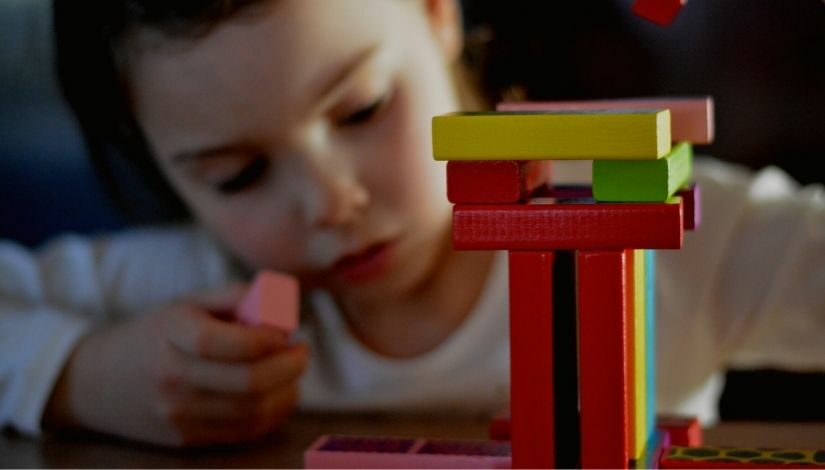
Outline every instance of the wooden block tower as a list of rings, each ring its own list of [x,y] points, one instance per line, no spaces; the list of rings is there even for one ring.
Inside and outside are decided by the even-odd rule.
[[[699,188],[692,181],[692,144],[707,144],[713,139],[712,100],[708,98],[648,99],[500,104],[496,113],[453,113],[433,118],[434,158],[447,161],[448,198],[453,204],[453,245],[458,250],[507,250],[509,267],[511,386],[510,408],[492,420],[490,441],[419,439],[353,436],[321,436],[305,453],[306,468],[659,468],[825,468],[825,450],[703,448],[697,418],[655,415],[655,249],[679,249],[685,232],[699,227]],[[593,159],[592,185],[556,186],[551,183],[551,160]]]
[[[448,161],[448,197],[453,204],[453,239],[456,250],[509,250],[511,379],[510,433],[513,468],[622,468],[659,462],[653,455],[661,444],[655,431],[653,249],[680,249],[685,228],[697,225],[686,204],[697,188],[691,184],[692,148],[687,140],[671,145],[675,137],[705,144],[712,138],[711,100],[682,98],[563,103],[504,103],[493,113],[457,113],[433,118],[434,158]],[[556,187],[549,183],[550,160],[593,159],[592,186]]]

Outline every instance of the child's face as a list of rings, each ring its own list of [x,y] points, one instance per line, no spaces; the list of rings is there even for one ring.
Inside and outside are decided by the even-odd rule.
[[[457,56],[458,26],[452,0],[433,1],[385,0],[281,0],[264,3],[225,22],[204,37],[196,39],[168,39],[145,30],[136,35],[128,72],[135,111],[164,173],[197,216],[249,267],[277,269],[294,273],[309,281],[362,296],[393,296],[416,287],[439,260],[450,221],[442,166],[431,159],[430,118],[458,107],[447,67]]]

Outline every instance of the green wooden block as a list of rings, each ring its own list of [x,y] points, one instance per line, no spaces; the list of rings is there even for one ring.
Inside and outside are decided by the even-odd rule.
[[[664,202],[674,195],[678,190],[689,182],[692,176],[692,165],[693,155],[691,143],[683,142],[673,147],[671,152],[662,159],[654,160],[597,160],[593,162],[592,173],[593,196],[598,202]]]

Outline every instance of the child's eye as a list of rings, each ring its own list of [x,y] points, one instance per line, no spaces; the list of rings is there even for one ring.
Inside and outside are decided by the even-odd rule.
[[[268,159],[262,156],[255,158],[234,175],[216,185],[217,190],[222,193],[231,195],[242,191],[252,186],[259,181],[269,167],[270,164]]]
[[[372,119],[382,107],[385,102],[385,96],[381,96],[376,100],[365,107],[361,108],[350,114],[345,116],[337,122],[339,126],[352,126],[362,124]]]

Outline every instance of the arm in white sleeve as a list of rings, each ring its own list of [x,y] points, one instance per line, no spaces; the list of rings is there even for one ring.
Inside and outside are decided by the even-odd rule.
[[[722,384],[719,372],[730,366],[751,366],[825,370],[825,250],[825,200],[821,184],[802,188],[778,168],[770,168],[757,172],[709,158],[697,158],[695,168],[702,195],[702,221],[698,230],[686,233],[682,250],[661,250],[657,256],[657,363],[659,403],[662,409],[713,415]]]
[[[105,322],[123,319],[143,312],[147,309],[195,290],[221,285],[229,279],[228,265],[214,243],[202,232],[189,228],[139,230],[93,240],[79,237],[65,237],[49,244],[37,253],[10,242],[0,242],[0,427],[11,427],[28,434],[39,434],[42,414],[56,380],[76,343],[90,329]]]

